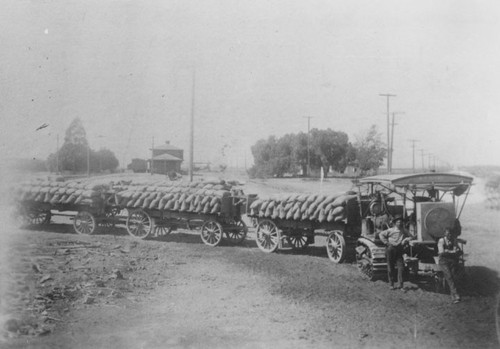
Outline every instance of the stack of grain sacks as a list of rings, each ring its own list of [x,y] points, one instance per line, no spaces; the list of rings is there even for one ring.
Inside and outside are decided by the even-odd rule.
[[[222,181],[215,181],[211,182],[193,182],[189,183],[179,182],[160,182],[148,185],[142,185],[133,182],[124,190],[118,191],[115,195],[115,204],[129,209],[138,208],[153,210],[163,210],[183,212],[191,212],[209,214],[215,214],[220,213],[223,198],[231,196],[232,184]]]
[[[70,181],[33,179],[35,180],[24,182],[16,186],[13,191],[14,199],[21,202],[26,202],[49,203],[53,205],[63,204],[86,205],[92,206],[102,204],[105,195],[112,191],[112,183],[99,183],[87,180],[70,180]]]
[[[322,194],[286,194],[274,196],[267,199],[257,199],[249,206],[249,216],[253,217],[302,221],[306,220],[322,222],[336,222],[346,219],[346,206],[350,200],[355,200],[357,196],[354,192],[350,191],[348,192],[328,195]]]

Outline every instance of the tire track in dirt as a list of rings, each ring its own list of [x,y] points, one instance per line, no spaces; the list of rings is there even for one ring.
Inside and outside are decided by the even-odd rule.
[[[112,235],[79,236],[62,232],[19,231],[20,242],[11,245],[12,271],[19,274],[13,278],[13,287],[25,287],[27,274],[36,282],[30,297],[40,293],[41,276],[48,273],[56,280],[81,285],[82,294],[67,305],[69,310],[56,313],[64,322],[47,322],[56,328],[44,337],[28,337],[32,346],[85,348],[92,347],[128,348],[147,347],[199,348],[268,347],[358,347],[439,348],[497,347],[493,309],[497,299],[491,294],[466,296],[464,302],[456,306],[450,305],[448,296],[430,292],[409,283],[411,290],[405,293],[390,291],[384,281],[370,282],[363,279],[353,264],[334,265],[328,259],[322,246],[299,252],[285,251],[272,254],[264,254],[255,245],[252,232],[241,246],[222,246],[210,248],[202,244],[198,235],[193,232],[179,231],[157,241],[133,241],[128,236]],[[116,280],[107,278],[114,268],[123,275],[121,297],[114,297],[96,284],[100,279],[108,289],[117,289]],[[89,243],[98,246],[86,255],[86,249],[76,249],[67,254],[52,253],[68,246]],[[85,295],[94,297],[94,302],[86,304]],[[38,273],[32,268],[35,262],[43,274]],[[49,280],[41,284],[58,284]]]

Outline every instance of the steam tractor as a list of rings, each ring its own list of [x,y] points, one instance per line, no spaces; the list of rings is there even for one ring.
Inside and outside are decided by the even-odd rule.
[[[385,251],[385,247],[379,239],[379,233],[389,227],[392,217],[398,215],[402,216],[407,232],[413,237],[405,257],[405,263],[407,270],[415,274],[419,272],[430,272],[437,276],[438,283],[445,284],[437,260],[437,242],[444,234],[445,228],[453,229],[458,236],[462,232],[459,219],[472,184],[473,178],[462,175],[450,173],[432,173],[401,175],[382,175],[369,177],[361,179],[356,182],[358,195],[359,213],[361,217],[361,231],[356,243],[356,257],[358,268],[368,279],[373,280],[386,274],[387,270]],[[466,241],[459,239],[462,248]]]

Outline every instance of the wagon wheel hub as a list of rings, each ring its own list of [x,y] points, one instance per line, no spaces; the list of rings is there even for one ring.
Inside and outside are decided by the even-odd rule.
[[[149,235],[153,227],[153,223],[151,217],[145,211],[139,210],[131,211],[127,219],[126,225],[128,233],[132,236],[137,238],[144,239]]]
[[[280,241],[280,233],[275,223],[270,220],[264,220],[259,223],[257,227],[256,236],[256,242],[259,248],[263,251],[268,253],[273,252],[279,247]]]
[[[94,215],[89,212],[85,211],[81,211],[79,212],[78,212],[73,221],[73,226],[75,231],[79,234],[87,234],[89,235],[94,233],[95,231],[96,225],[96,221]]]
[[[223,231],[222,227],[217,221],[209,220],[203,224],[200,234],[202,241],[206,244],[210,246],[217,246],[221,242],[222,238]]]
[[[305,235],[292,235],[287,238],[287,242],[291,245],[293,249],[303,249],[307,248],[309,244],[308,241],[308,237]]]
[[[241,220],[235,220],[231,222],[231,227],[227,230],[226,235],[228,239],[231,243],[236,244],[240,243],[245,240],[248,230],[248,229],[245,223]]]
[[[332,231],[329,235],[327,239],[327,243],[326,248],[329,259],[335,263],[342,263],[346,256],[346,243],[344,238],[341,233],[342,232],[336,231]]]

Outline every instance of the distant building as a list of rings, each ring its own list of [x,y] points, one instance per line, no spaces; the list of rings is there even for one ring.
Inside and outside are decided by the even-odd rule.
[[[352,177],[359,176],[359,170],[356,166],[352,165],[347,165],[343,173],[346,176]]]
[[[127,166],[127,169],[131,170],[135,173],[143,173],[147,172],[148,165],[146,160],[137,158],[133,158],[131,163]]]
[[[164,145],[155,146],[152,150],[152,159],[148,159],[149,168],[153,170],[153,173],[160,174],[167,174],[173,171],[179,173],[181,172],[181,164],[183,161],[183,149],[171,145],[168,140]]]

